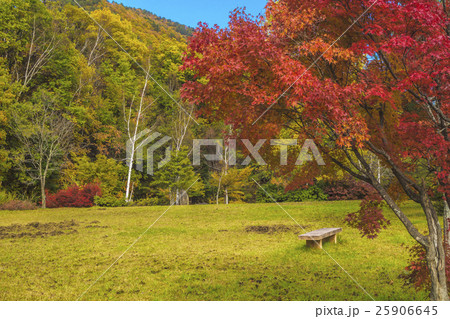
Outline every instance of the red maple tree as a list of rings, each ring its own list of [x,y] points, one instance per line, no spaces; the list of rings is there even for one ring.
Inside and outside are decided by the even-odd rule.
[[[183,87],[183,96],[198,105],[202,115],[231,124],[237,133],[258,138],[276,136],[284,127],[300,137],[313,139],[328,162],[372,186],[404,225],[411,236],[425,248],[431,283],[431,299],[436,300],[448,300],[442,230],[432,198],[438,192],[448,200],[450,194],[449,171],[449,119],[450,29],[448,11],[445,1],[427,0],[402,0],[398,1],[376,0],[270,0],[267,4],[265,17],[255,18],[238,9],[231,14],[228,28],[222,29],[201,24],[189,42],[183,68],[191,71],[192,77]],[[380,183],[367,158],[369,154],[376,157],[389,169],[402,192],[422,207],[428,226],[428,235],[418,230],[405,214],[386,185]],[[363,225],[362,219],[372,222],[384,223],[383,215],[374,206],[369,205],[376,218],[364,212],[352,217],[354,225]]]

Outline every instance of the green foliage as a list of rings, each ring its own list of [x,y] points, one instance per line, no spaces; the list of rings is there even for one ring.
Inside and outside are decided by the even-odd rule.
[[[439,200],[433,201],[433,207],[434,207],[436,211],[439,216],[444,216],[445,204],[443,199]]]
[[[10,193],[5,192],[7,191],[0,190],[0,205],[1,205],[5,203],[13,200],[17,198],[12,194]]]
[[[6,145],[6,131],[7,130],[3,129],[6,125],[7,120],[5,115],[4,112],[0,111],[0,186],[5,177],[4,176],[11,166],[12,165],[8,158],[10,152],[3,147]]]
[[[102,207],[120,207],[125,206],[127,205],[126,201],[122,198],[118,198],[110,195],[106,195],[101,197],[97,196],[94,197],[94,201],[95,205]]]
[[[26,49],[26,45],[30,35],[29,29],[32,18],[35,15],[36,11],[42,11],[43,7],[42,1],[34,0],[30,1],[14,0],[2,0],[0,3],[0,37],[2,40],[0,43],[0,52],[1,56],[8,56],[12,60],[16,58],[22,59],[22,54]]]
[[[279,202],[292,202],[315,201],[327,200],[327,196],[323,191],[318,185],[314,185],[304,189],[300,189],[286,192],[282,186],[273,184],[268,184],[263,186],[266,191],[265,193],[262,189],[258,189],[256,193],[256,202],[265,203],[269,203],[274,201]],[[271,196],[271,197],[266,194],[267,191]]]
[[[168,204],[168,201],[157,197],[149,197],[151,198],[147,198],[139,200],[133,203],[134,206],[151,206],[164,205]]]
[[[68,184],[75,183],[78,185],[84,185],[92,183],[100,183],[102,190],[105,195],[115,195],[123,193],[127,171],[127,167],[113,159],[107,157],[103,155],[98,155],[95,161],[91,161],[87,156],[78,157],[74,158],[74,167],[65,171],[66,176],[69,181]],[[137,184],[139,175],[136,172],[133,176],[133,182]]]
[[[0,106],[5,109],[9,105],[15,101],[16,95],[19,86],[18,83],[10,84],[10,75],[7,66],[7,62],[6,58],[0,57]]]
[[[72,123],[66,119],[61,112],[57,110],[58,106],[57,102],[53,94],[45,90],[39,90],[34,93],[29,103],[19,104],[13,112],[13,128],[15,136],[20,144],[15,153],[15,163],[25,174],[22,176],[23,182],[35,185],[39,185],[41,192],[41,197],[42,205],[45,209],[45,189],[48,188],[47,180],[57,176],[60,168],[71,146],[71,142],[73,129]]]
[[[78,185],[100,180],[105,192],[120,196],[124,186],[123,165],[113,163],[105,158],[124,158],[125,124],[123,115],[123,105],[128,104],[137,96],[145,74],[136,62],[147,68],[150,63],[152,76],[168,91],[175,95],[183,78],[178,69],[186,43],[185,29],[181,35],[176,30],[180,25],[157,17],[151,13],[100,0],[88,0],[79,2],[90,14],[112,36],[113,40],[81,9],[71,1],[65,0],[44,1],[36,0],[1,0],[0,5],[0,92],[0,183],[10,191],[23,191],[29,196],[37,192],[37,183],[29,178],[28,171],[30,167],[20,166],[10,159],[23,155],[23,145],[15,136],[11,123],[16,117],[22,122],[35,107],[37,97],[44,91],[53,100],[52,110],[60,114],[74,125],[72,148],[75,163],[65,161],[63,175],[59,174],[58,165],[53,165],[46,187],[52,191],[68,186],[75,181]],[[149,98],[162,96],[143,124],[153,123],[161,116],[167,115],[173,110],[172,101],[153,81],[149,87]],[[133,173],[133,186],[136,191],[141,179],[139,174]],[[99,155],[105,155],[95,164],[87,164]],[[88,157],[77,162],[82,154]],[[123,52],[115,40],[128,52]]]
[[[220,187],[222,194],[226,189],[230,198],[230,199],[238,201],[244,199],[245,191],[251,184],[249,177],[252,172],[252,167],[248,166],[240,169],[234,167],[230,168],[226,171],[223,170],[221,173],[214,172],[212,175],[213,183],[212,183],[216,188]]]
[[[202,196],[204,193],[204,186],[198,174],[194,170],[192,166],[186,149],[182,149],[177,153],[173,150],[171,159],[164,167],[163,169],[156,171],[152,185],[161,189],[161,193],[173,198],[176,194],[177,191],[180,195],[186,191],[189,196]]]

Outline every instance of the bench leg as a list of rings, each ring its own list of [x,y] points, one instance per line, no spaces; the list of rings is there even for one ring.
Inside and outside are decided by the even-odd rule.
[[[337,234],[333,234],[335,235],[332,235],[323,239],[324,242],[335,242],[333,243],[337,244]]]
[[[337,243],[337,234],[335,234],[334,236],[333,234],[333,239],[332,239],[336,245]]]
[[[306,243],[307,246],[313,248],[317,248],[322,249],[322,240],[315,240],[317,241],[311,240],[307,240]]]

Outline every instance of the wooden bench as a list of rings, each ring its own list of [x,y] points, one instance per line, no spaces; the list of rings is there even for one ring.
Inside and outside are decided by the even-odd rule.
[[[337,243],[337,234],[341,232],[342,232],[342,228],[323,228],[321,229],[316,230],[300,235],[299,234],[299,239],[304,240],[306,240],[306,245],[309,247],[322,248],[322,242],[325,241],[329,241],[331,240],[335,242],[333,243]]]

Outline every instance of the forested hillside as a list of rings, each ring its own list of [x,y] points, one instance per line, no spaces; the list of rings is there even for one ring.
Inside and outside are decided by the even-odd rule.
[[[37,201],[42,197],[40,188],[53,192],[77,184],[102,182],[105,189],[118,196],[124,191],[126,170],[125,165],[125,147],[128,136],[128,128],[136,123],[135,109],[143,94],[143,102],[151,105],[141,116],[141,126],[168,131],[168,119],[176,115],[179,109],[174,100],[179,101],[178,93],[184,75],[178,71],[188,35],[192,33],[192,29],[158,17],[148,12],[105,1],[79,1],[82,9],[72,1],[0,0],[0,177],[1,187],[8,192]],[[150,74],[144,91],[146,71]],[[135,186],[139,183],[139,178],[133,175]],[[83,169],[83,166],[95,166]]]

